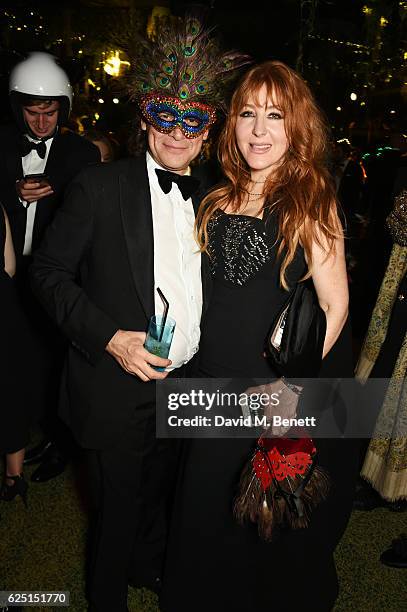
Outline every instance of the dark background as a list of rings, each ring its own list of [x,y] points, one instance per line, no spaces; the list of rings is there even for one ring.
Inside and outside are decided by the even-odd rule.
[[[353,144],[366,150],[378,144],[405,142],[405,102],[407,94],[406,42],[407,1],[390,0],[269,0],[265,2],[246,1],[238,4],[232,0],[200,2],[207,11],[209,23],[215,24],[226,46],[246,51],[257,61],[273,58],[282,60],[301,72],[311,86],[320,104],[328,116],[335,138],[349,137]],[[123,64],[120,78],[107,75],[103,69],[103,62],[112,50],[119,50],[124,61],[136,31],[145,31],[155,3],[149,0],[70,0],[29,2],[14,0],[0,9],[1,45],[0,80],[1,88],[0,105],[3,118],[9,115],[7,95],[8,76],[13,65],[32,50],[45,50],[56,55],[69,74],[75,89],[74,115],[95,126],[118,134],[126,129],[134,111],[123,92],[127,70]],[[191,3],[160,0],[159,5],[180,16]],[[350,93],[357,94],[357,100],[351,100]],[[113,104],[113,98],[119,98],[119,103]]]

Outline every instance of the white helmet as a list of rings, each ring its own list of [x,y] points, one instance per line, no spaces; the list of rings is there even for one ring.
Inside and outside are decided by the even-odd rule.
[[[56,58],[48,53],[40,52],[32,52],[27,59],[23,60],[15,66],[10,75],[9,88],[10,99],[15,115],[21,126],[21,105],[27,97],[38,99],[55,99],[60,101],[59,124],[63,123],[67,120],[71,108],[73,95],[72,88],[67,75],[64,71],[56,62]]]

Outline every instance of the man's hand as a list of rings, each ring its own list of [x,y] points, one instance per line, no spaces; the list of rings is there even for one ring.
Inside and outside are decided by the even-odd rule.
[[[297,407],[299,399],[299,395],[288,387],[281,378],[270,383],[246,389],[245,394],[249,395],[254,394],[258,396],[262,394],[267,394],[269,398],[269,403],[264,402],[264,414],[267,418],[267,421],[271,423],[271,431],[274,436],[283,436],[291,427],[277,426],[273,426],[273,415],[281,416],[281,418],[294,418],[296,415]],[[278,397],[278,405],[276,402]]]
[[[165,359],[149,353],[143,346],[146,338],[146,334],[141,332],[118,330],[106,346],[106,351],[113,356],[122,368],[127,372],[138,377],[145,382],[151,380],[161,380],[166,378],[169,372],[158,372],[149,366],[167,367],[172,363],[169,359]]]
[[[19,198],[29,203],[40,200],[54,193],[52,186],[48,185],[41,187],[41,183],[37,182],[28,182],[22,179],[16,183],[16,190]]]

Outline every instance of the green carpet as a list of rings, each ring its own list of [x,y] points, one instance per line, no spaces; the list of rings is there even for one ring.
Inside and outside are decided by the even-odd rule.
[[[29,507],[26,511],[20,498],[8,503],[0,503],[0,588],[10,590],[69,590],[71,603],[69,609],[75,612],[86,612],[87,606],[84,594],[84,568],[86,517],[74,481],[71,467],[64,474],[50,482],[41,484],[30,483],[29,494]],[[402,612],[407,609],[407,570],[391,569],[380,565],[379,554],[390,545],[392,539],[403,531],[407,531],[407,513],[394,513],[382,508],[369,512],[354,512],[345,535],[336,552],[336,559],[341,589],[334,612]],[[145,589],[137,590],[129,589],[129,608],[131,612],[158,612],[157,597]],[[61,610],[61,608],[30,608],[25,610]],[[28,468],[26,472],[27,479],[34,468]],[[273,609],[271,604],[269,612],[283,612]]]

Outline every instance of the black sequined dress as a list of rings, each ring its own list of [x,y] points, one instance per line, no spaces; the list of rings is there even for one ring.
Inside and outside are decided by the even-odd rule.
[[[276,542],[266,544],[260,540],[255,526],[240,527],[232,516],[232,503],[241,471],[253,450],[254,439],[193,439],[185,444],[177,488],[160,604],[162,612],[292,612],[308,608],[318,612],[329,612],[337,596],[337,580],[333,552],[350,512],[351,498],[347,497],[347,509],[338,501],[343,492],[340,486],[328,502],[316,509],[309,529],[285,532]],[[271,365],[263,356],[265,339],[273,319],[287,298],[287,292],[279,287],[279,266],[276,222],[271,215],[267,221],[251,217],[221,213],[209,226],[211,265],[214,285],[210,303],[203,323],[200,353],[201,375],[205,377],[266,378],[276,377]],[[291,285],[299,280],[305,272],[303,249],[299,249],[287,275]],[[334,475],[332,445],[330,441],[321,447],[321,458]]]
[[[265,224],[261,219],[245,216],[220,213],[212,222],[209,228],[210,233],[211,267],[214,284],[210,302],[203,325],[200,347],[200,362],[202,371],[208,376],[221,377],[269,377],[275,375],[269,362],[263,358],[265,339],[273,319],[287,299],[287,291],[279,287],[279,266],[277,260],[277,237],[276,228],[271,219]],[[302,250],[299,250],[294,262],[290,267],[289,282],[293,285],[301,278],[305,271],[305,265]]]

